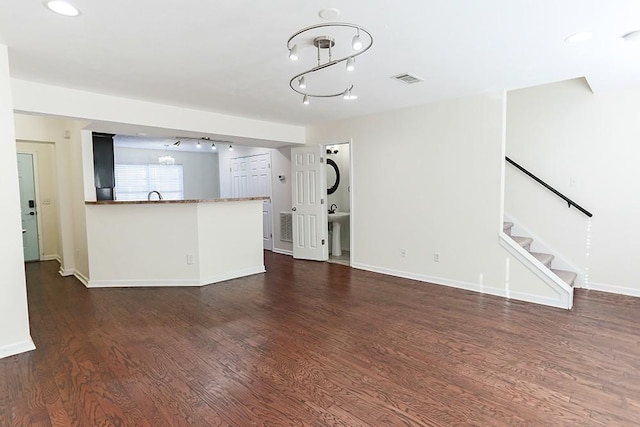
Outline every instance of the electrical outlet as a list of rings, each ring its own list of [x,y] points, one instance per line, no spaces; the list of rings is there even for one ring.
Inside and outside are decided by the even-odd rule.
[[[401,257],[405,258],[407,254],[407,252],[405,248],[402,248],[400,252]]]
[[[186,259],[186,263],[190,265],[194,263],[194,256],[191,254],[187,254]]]
[[[434,252],[434,262],[440,262],[440,254],[436,252],[435,254]]]

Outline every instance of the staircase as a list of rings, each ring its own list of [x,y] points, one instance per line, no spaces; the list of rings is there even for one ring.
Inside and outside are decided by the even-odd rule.
[[[503,222],[503,230],[510,238],[527,251],[549,270],[559,278],[570,286],[572,287],[575,285],[577,274],[571,271],[556,269],[552,268],[552,264],[554,259],[554,255],[546,253],[532,252],[531,249],[531,244],[533,243],[533,239],[529,237],[517,236],[513,236],[511,233],[513,226],[513,222]]]

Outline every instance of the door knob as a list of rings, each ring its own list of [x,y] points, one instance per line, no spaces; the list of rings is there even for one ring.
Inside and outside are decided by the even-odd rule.
[[[34,214],[35,216],[35,212],[29,212],[29,215],[33,216]]]
[[[296,207],[292,207],[292,211],[296,211],[298,209]]]

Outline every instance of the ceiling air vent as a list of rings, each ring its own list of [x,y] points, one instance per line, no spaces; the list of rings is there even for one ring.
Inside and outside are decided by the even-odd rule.
[[[424,81],[419,77],[413,74],[409,73],[401,73],[401,74],[391,77],[391,78],[404,83],[407,84],[412,84]]]

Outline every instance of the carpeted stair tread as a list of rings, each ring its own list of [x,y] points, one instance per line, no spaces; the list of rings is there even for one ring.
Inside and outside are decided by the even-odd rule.
[[[503,222],[503,232],[510,236],[511,234],[511,230],[513,226],[513,223],[511,222]]]
[[[524,248],[528,250],[533,240],[532,238],[519,236],[511,236],[512,239],[517,243]]]
[[[531,256],[532,255],[539,261],[548,268],[551,268],[551,263],[554,257],[552,254],[543,253],[531,252]]]
[[[553,269],[551,271],[555,274],[561,279],[571,286],[573,286],[577,275],[576,273],[570,271]]]

